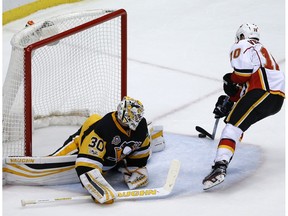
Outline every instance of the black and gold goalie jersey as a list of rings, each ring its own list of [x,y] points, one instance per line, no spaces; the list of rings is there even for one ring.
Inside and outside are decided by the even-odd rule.
[[[146,119],[144,118],[141,120],[136,130],[134,131],[122,126],[117,120],[116,112],[110,112],[102,118],[96,114],[89,117],[78,131],[67,139],[62,147],[52,154],[52,156],[56,156],[72,154],[78,154],[76,161],[76,169],[78,176],[92,169],[96,168],[103,172],[110,170],[117,165],[117,163],[125,158],[127,166],[138,167],[146,166],[148,158],[150,154],[150,142]],[[123,148],[132,150],[128,152],[123,152]]]

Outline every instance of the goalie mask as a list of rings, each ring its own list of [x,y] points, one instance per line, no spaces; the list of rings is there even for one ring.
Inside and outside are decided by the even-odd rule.
[[[119,104],[117,108],[117,117],[120,122],[125,126],[129,127],[130,129],[135,131],[138,125],[142,119],[144,114],[144,108],[141,102],[130,97],[126,96],[125,96]]]
[[[243,35],[245,39],[255,39],[260,40],[260,35],[258,26],[254,24],[246,23],[240,26],[236,33],[236,40],[237,42],[242,39],[241,36]]]

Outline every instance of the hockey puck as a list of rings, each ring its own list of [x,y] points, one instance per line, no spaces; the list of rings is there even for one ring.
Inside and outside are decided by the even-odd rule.
[[[197,135],[199,136],[197,137],[201,138],[205,138],[206,136],[206,135],[201,133]]]

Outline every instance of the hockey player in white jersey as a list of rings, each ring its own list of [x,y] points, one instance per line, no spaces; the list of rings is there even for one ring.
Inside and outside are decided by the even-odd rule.
[[[281,110],[285,95],[284,91],[285,87],[285,80],[284,75],[276,61],[267,49],[259,42],[260,36],[258,26],[254,24],[246,23],[241,25],[236,33],[236,43],[232,46],[230,54],[230,59],[233,72],[225,74],[223,78],[224,83],[223,87],[227,96],[220,96],[213,112],[216,118],[226,117],[225,120],[226,125],[222,132],[211,172],[203,179],[203,189],[206,190],[224,181],[226,174],[226,170],[234,154],[235,149],[243,134],[250,126],[264,118],[275,114]],[[229,97],[229,102],[222,105],[226,97]],[[230,105],[234,103],[234,107]]]

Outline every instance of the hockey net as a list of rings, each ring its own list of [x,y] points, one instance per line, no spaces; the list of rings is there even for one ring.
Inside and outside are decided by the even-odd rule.
[[[81,124],[87,117],[93,113],[104,115],[108,112],[115,110],[120,100],[126,94],[127,76],[127,16],[124,9],[114,11],[110,10],[99,10],[87,11],[54,17],[25,28],[14,36],[11,41],[12,51],[8,70],[3,87],[3,138],[2,142],[3,148],[3,156],[32,156],[32,133],[34,129],[51,125],[70,125]]]

